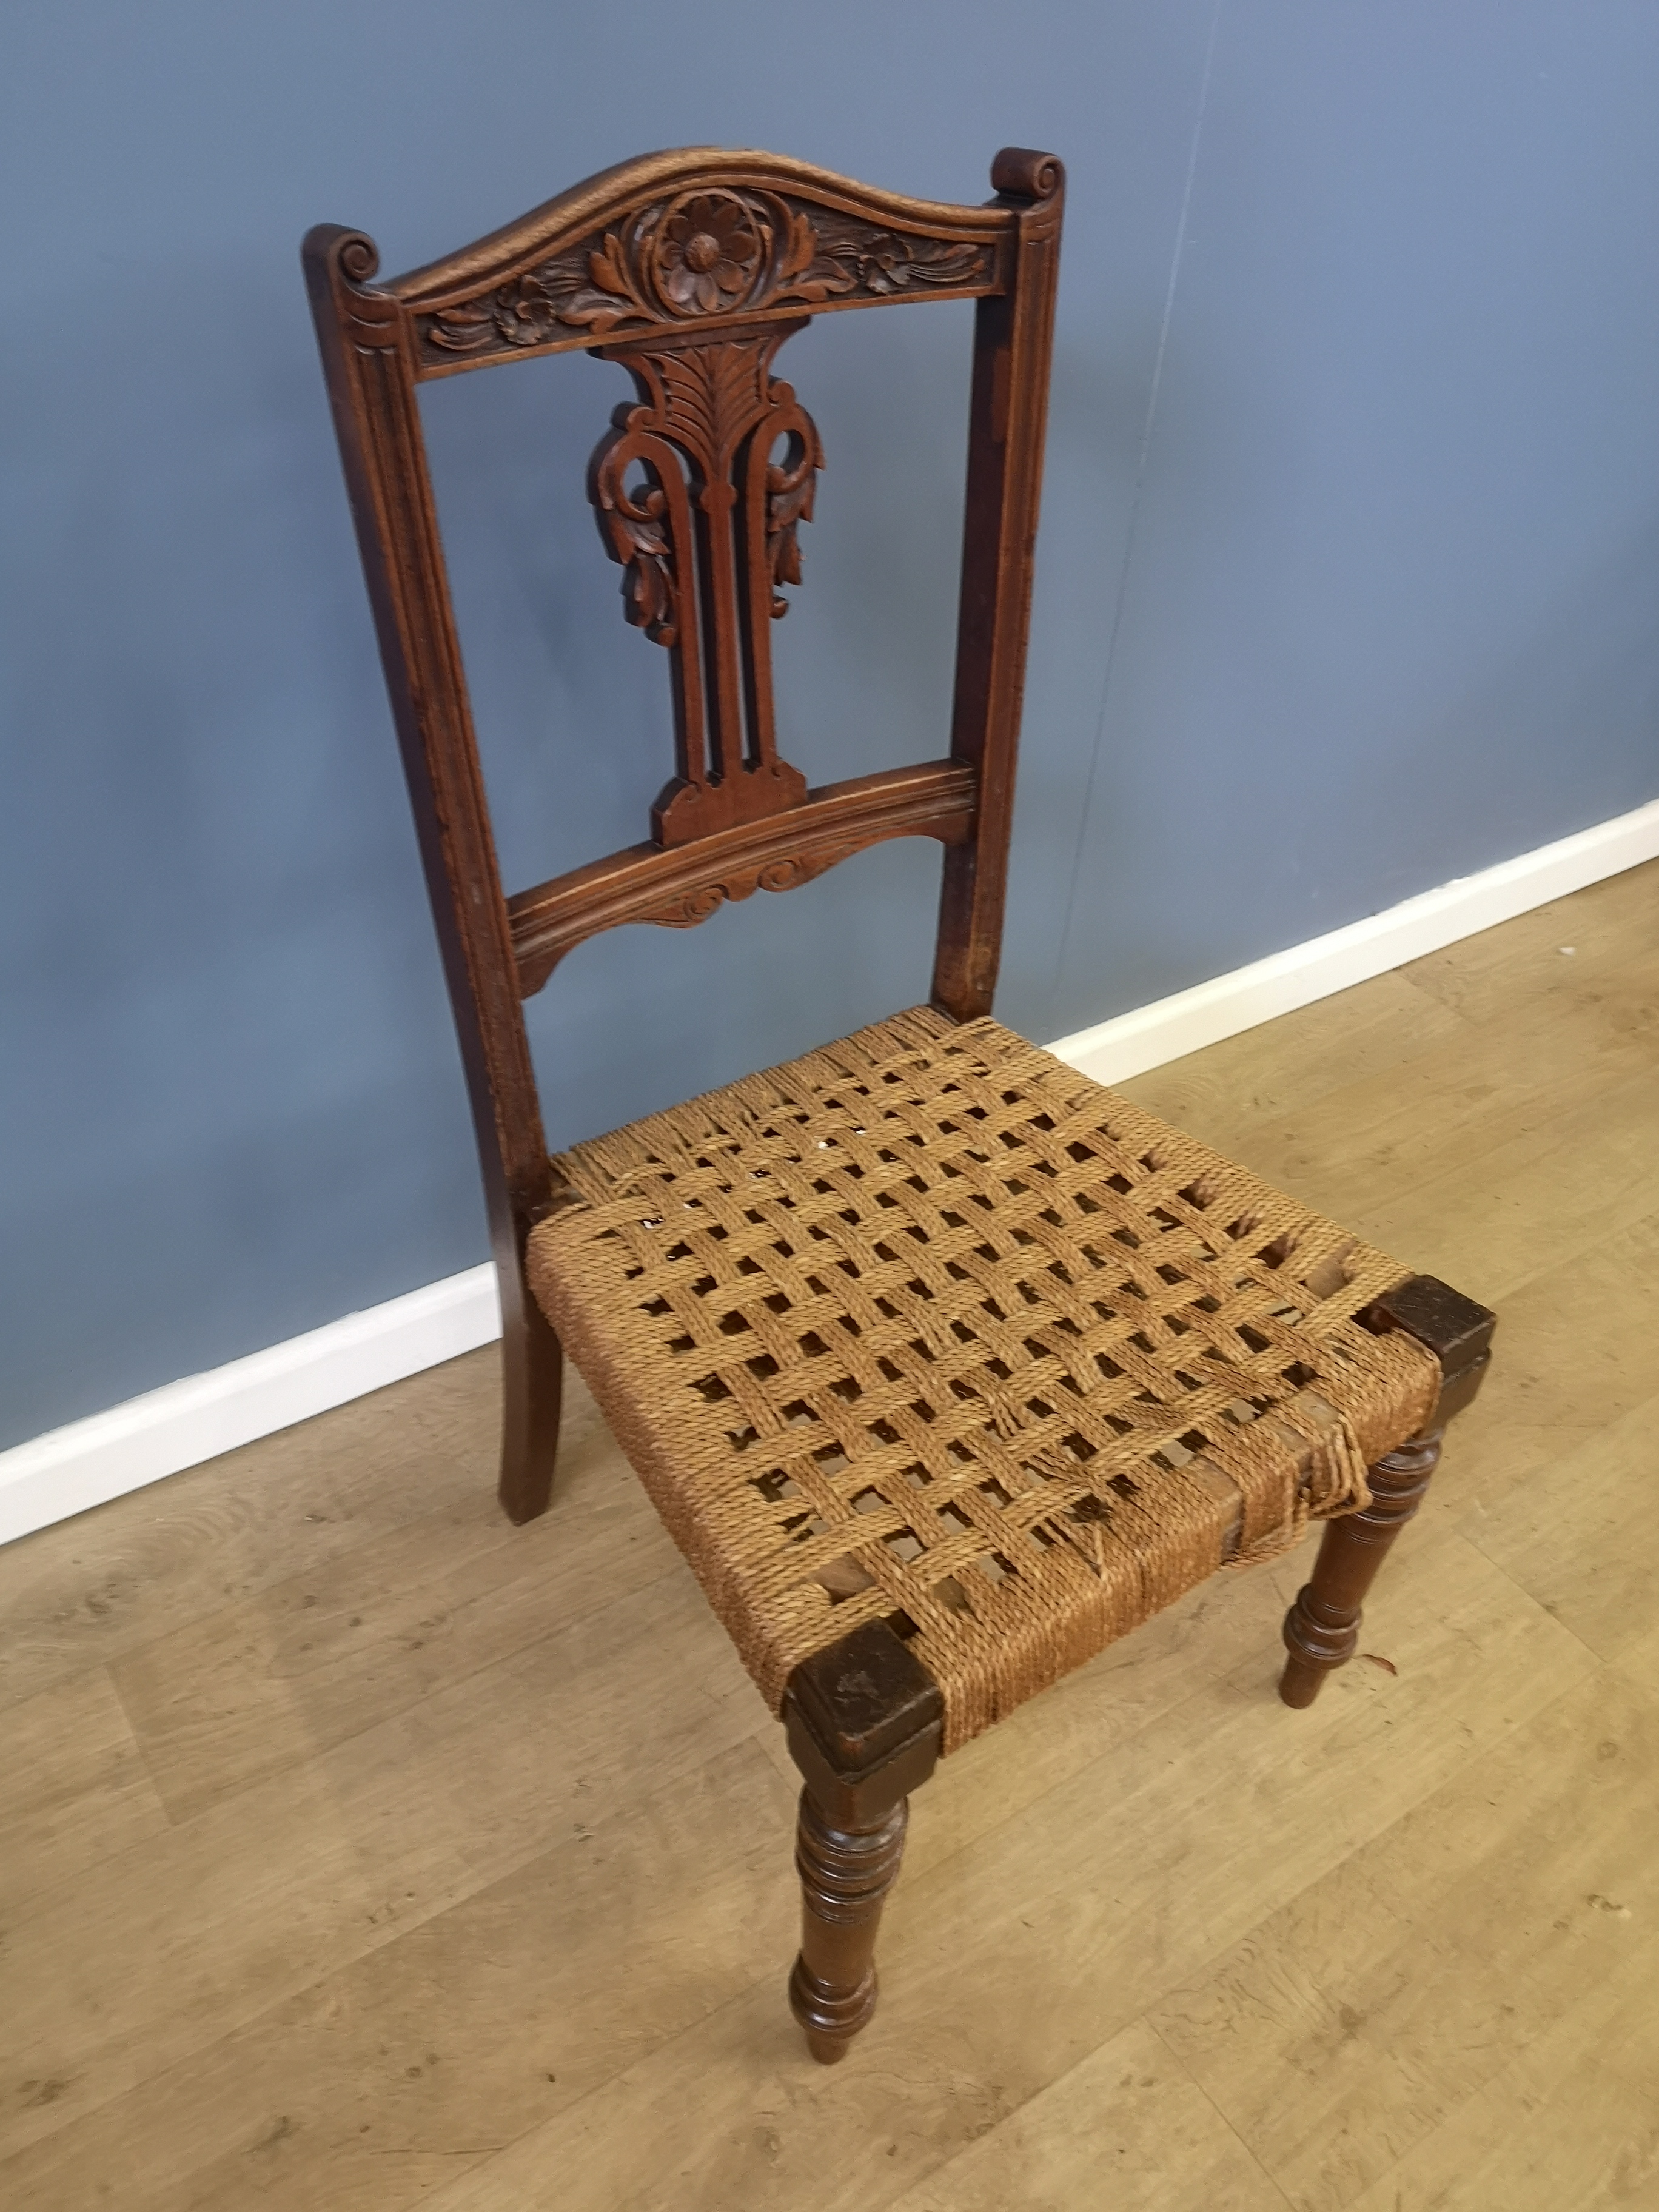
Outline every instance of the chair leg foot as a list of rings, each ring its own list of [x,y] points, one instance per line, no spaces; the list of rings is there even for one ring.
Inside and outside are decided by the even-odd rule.
[[[907,1827],[908,1800],[901,1800],[872,1828],[851,1830],[830,1825],[807,1790],[802,1790],[795,1860],[803,1887],[802,1946],[788,1979],[789,2004],[815,2058],[826,2064],[838,2062],[873,2014],[878,1995],[873,1954],[882,1907],[900,1869]]]
[[[1279,1693],[1282,1702],[1292,1709],[1306,1709],[1314,1703],[1323,1684],[1327,1669],[1295,1656],[1293,1650],[1284,1668],[1279,1685]],[[1287,1647],[1291,1641],[1291,1617],[1287,1615],[1285,1634]]]
[[[502,1285],[503,1326],[502,1346],[503,1421],[498,1497],[506,1516],[520,1525],[544,1513],[550,1502],[559,1440],[562,1391],[563,1358],[561,1343],[520,1278],[515,1300],[510,1294],[505,1273],[497,1269]]]
[[[1313,1704],[1328,1674],[1347,1662],[1357,1648],[1363,1601],[1398,1534],[1418,1510],[1442,1453],[1441,1431],[1437,1429],[1413,1439],[1381,1459],[1369,1472],[1373,1503],[1364,1510],[1328,1523],[1311,1578],[1300,1592],[1284,1620],[1283,1637],[1289,1657],[1279,1684],[1279,1698],[1289,1706],[1304,1710]]]

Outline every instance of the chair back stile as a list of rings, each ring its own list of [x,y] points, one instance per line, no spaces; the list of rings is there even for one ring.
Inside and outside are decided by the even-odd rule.
[[[981,207],[931,203],[873,190],[805,163],[760,153],[696,148],[646,156],[604,173],[465,250],[382,283],[372,240],[336,224],[314,228],[302,250],[325,371],[468,1082],[501,1289],[507,1355],[545,1328],[523,1285],[527,1234],[557,1201],[521,1007],[568,951],[623,921],[695,926],[725,902],[796,887],[872,842],[899,836],[932,836],[945,849],[933,1003],[958,1022],[989,1012],[999,960],[1045,418],[1064,179],[1052,155],[1005,149],[991,167],[995,198]],[[676,758],[641,842],[507,897],[501,881],[420,422],[419,384],[489,366],[574,349],[591,351],[627,370],[637,398],[618,406],[589,464],[588,489],[606,553],[622,566],[625,617],[668,653]],[[798,526],[810,518],[822,447],[810,414],[773,369],[781,347],[817,313],[944,298],[976,301],[954,702],[949,757],[814,788],[776,750],[769,629],[800,579]]]

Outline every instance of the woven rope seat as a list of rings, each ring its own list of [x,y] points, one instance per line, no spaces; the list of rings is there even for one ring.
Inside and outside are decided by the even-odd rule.
[[[1404,1333],[1374,1334],[1355,1317],[1411,1271],[988,1018],[964,1023],[923,1007],[575,1148],[556,1159],[564,1200],[529,1240],[530,1282],[773,1710],[796,1663],[867,1620],[890,1620],[942,1689],[948,1752],[1223,1566],[1285,1548],[1308,1522],[1366,1504],[1365,1467],[1417,1432],[1433,1413],[1441,1376],[1434,1355]]]

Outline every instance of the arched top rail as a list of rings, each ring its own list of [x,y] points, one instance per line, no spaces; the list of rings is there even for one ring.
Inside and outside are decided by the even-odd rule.
[[[607,169],[465,249],[374,288],[398,301],[406,315],[416,375],[422,380],[512,359],[672,333],[698,334],[727,325],[928,298],[976,298],[1008,289],[1020,216],[1060,194],[1060,166],[1048,156],[1006,149],[992,171],[998,198],[980,206],[921,200],[867,186],[806,162],[757,150],[691,148],[654,153]],[[378,261],[371,241],[356,235],[342,265],[355,287],[373,278]]]

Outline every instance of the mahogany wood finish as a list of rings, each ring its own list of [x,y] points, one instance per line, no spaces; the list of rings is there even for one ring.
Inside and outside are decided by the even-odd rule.
[[[908,1822],[908,1800],[902,1799],[867,1828],[843,1829],[830,1826],[808,1792],[802,1790],[795,1857],[803,1892],[802,1946],[787,1983],[791,2011],[805,2032],[811,2054],[822,2063],[835,2063],[846,2055],[853,2038],[872,2016],[878,1994],[873,1957],[881,1908],[899,1870]]]
[[[961,763],[947,760],[874,775],[812,791],[789,813],[786,841],[775,819],[737,823],[675,849],[671,859],[653,842],[638,844],[509,899],[508,915],[522,992],[532,996],[568,951],[600,930],[632,920],[685,928],[705,920],[723,900],[741,901],[757,889],[793,889],[872,842],[899,836],[927,834],[950,847],[966,840],[974,822],[976,781]]]
[[[312,231],[303,252],[331,403],[470,1088],[501,1291],[505,1395],[501,1497],[515,1522],[545,1510],[557,1447],[562,1353],[523,1279],[526,1238],[562,1198],[551,1170],[520,1006],[587,937],[626,922],[691,927],[726,902],[795,887],[872,843],[902,835],[933,837],[945,850],[933,1003],[958,1021],[989,1012],[998,973],[1063,198],[1060,166],[1048,155],[1006,149],[992,165],[993,201],[971,208],[901,198],[771,155],[693,149],[648,156],[601,174],[457,255],[380,284],[372,241],[334,225]],[[674,759],[642,842],[508,897],[501,884],[422,435],[416,388],[422,380],[552,352],[589,349],[633,380],[592,456],[587,486],[605,552],[622,568],[624,617],[668,654]],[[814,790],[777,750],[769,630],[802,580],[799,528],[811,519],[823,446],[811,416],[774,369],[781,348],[818,312],[964,297],[977,301],[951,755]],[[941,1750],[943,1698],[892,1624],[870,1622],[796,1668],[783,1703],[789,1747],[804,1778],[797,1848],[804,1920],[789,2000],[817,2059],[840,2059],[876,2005],[876,1929],[902,1854],[908,1793],[930,1774]],[[1427,1277],[1413,1279],[1363,1317],[1376,1329],[1404,1328],[1437,1352],[1444,1380],[1434,1426],[1373,1469],[1371,1507],[1328,1526],[1313,1577],[1286,1620],[1285,1701],[1304,1705],[1354,1649],[1364,1595],[1437,1462],[1441,1425],[1480,1386],[1493,1317]]]
[[[837,2062],[873,2013],[878,1991],[872,1955],[882,1906],[900,1869],[908,1817],[908,1794],[930,1775],[939,1753],[944,1704],[938,1687],[890,1626],[878,1620],[866,1624],[801,1663],[791,1678],[783,1708],[789,1747],[804,1778],[795,1854],[803,1893],[802,1945],[787,1984],[790,2004],[814,2057],[825,2064]]]
[[[625,921],[693,927],[726,902],[794,887],[872,843],[897,836],[931,836],[945,848],[933,1001],[959,1019],[988,1012],[998,966],[1046,407],[1064,174],[1050,155],[1005,149],[992,164],[993,200],[978,208],[908,199],[768,153],[694,148],[649,155],[603,173],[459,253],[382,283],[370,239],[333,224],[312,230],[302,252],[339,443],[469,1084],[501,1285],[506,1400],[500,1492],[515,1522],[545,1510],[556,1449],[562,1353],[523,1282],[527,1234],[556,1201],[520,1004],[584,939]],[[651,811],[649,840],[507,899],[500,879],[421,430],[419,383],[520,358],[588,349],[628,371],[637,398],[618,406],[590,465],[589,489],[605,551],[622,566],[625,617],[669,653],[675,769]],[[816,313],[943,297],[977,301],[955,700],[950,758],[812,790],[776,750],[769,633],[801,576],[798,526],[810,518],[822,446],[811,417],[772,369],[779,349]]]
[[[1357,1647],[1363,1603],[1379,1568],[1402,1528],[1419,1510],[1439,1461],[1445,1423],[1475,1396],[1490,1362],[1495,1315],[1433,1278],[1418,1275],[1400,1285],[1361,1317],[1375,1329],[1401,1328],[1435,1352],[1442,1366],[1442,1389],[1431,1423],[1422,1433],[1383,1456],[1370,1471],[1370,1506],[1327,1523],[1311,1579],[1302,1589],[1285,1620],[1283,1635],[1289,1656],[1279,1684],[1282,1701],[1296,1709],[1312,1705],[1327,1675],[1352,1658]]]

